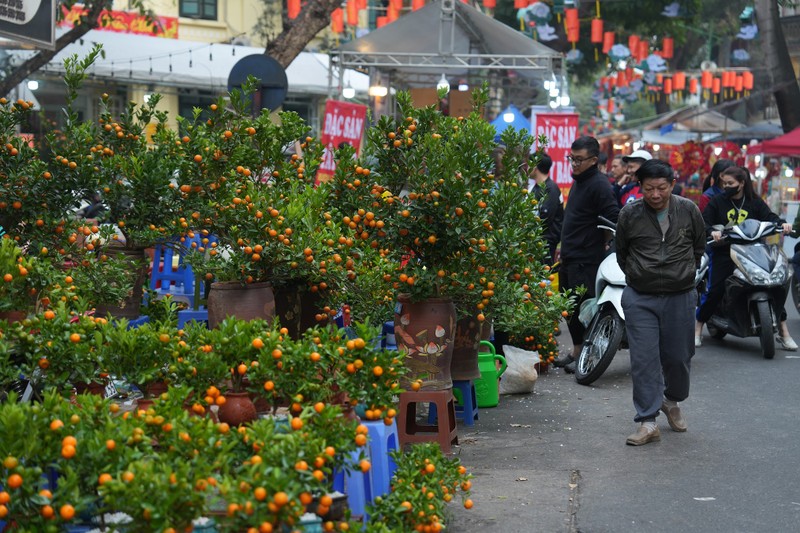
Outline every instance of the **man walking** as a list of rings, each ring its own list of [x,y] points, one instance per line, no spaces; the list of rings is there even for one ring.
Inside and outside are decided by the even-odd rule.
[[[615,222],[618,218],[619,208],[607,178],[598,168],[599,143],[594,137],[583,136],[576,139],[571,146],[571,153],[567,156],[571,164],[573,182],[566,204],[562,229],[559,280],[561,290],[568,290],[583,286],[587,289],[567,322],[573,345],[572,354],[563,356],[555,361],[555,366],[562,367],[569,373],[575,373],[575,362],[582,348],[585,328],[578,318],[580,305],[584,300],[595,296],[595,279],[599,265],[604,257],[606,249],[606,240],[603,230],[597,229],[599,215]]]
[[[548,244],[549,256],[547,264],[552,265],[555,260],[555,252],[561,237],[562,226],[564,214],[563,203],[563,197],[559,188],[549,176],[553,161],[548,154],[542,154],[538,164],[533,168],[529,182],[529,191],[538,202],[539,216],[544,223],[543,237]]]
[[[616,233],[617,260],[626,277],[627,285],[623,292],[622,304],[625,315],[633,385],[634,421],[640,424],[636,432],[627,438],[626,444],[637,446],[660,440],[660,433],[655,421],[659,411],[663,411],[671,428],[678,432],[686,432],[687,426],[678,404],[689,396],[690,359],[694,354],[693,332],[694,312],[697,298],[694,283],[695,272],[705,249],[705,226],[699,210],[692,201],[671,194],[674,184],[673,170],[667,162],[649,159],[635,172],[641,186],[642,198],[626,205],[620,212]]]
[[[620,153],[614,156],[611,164],[609,176],[608,174],[610,184],[613,186],[617,184],[623,186],[625,182],[623,181],[626,176],[626,164],[622,161],[623,157]]]

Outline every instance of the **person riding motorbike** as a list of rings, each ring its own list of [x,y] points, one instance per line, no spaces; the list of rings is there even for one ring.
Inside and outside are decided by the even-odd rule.
[[[771,222],[781,225],[784,234],[791,233],[792,226],[770,210],[766,204],[754,191],[749,171],[743,167],[731,166],[720,173],[719,182],[724,194],[715,195],[710,201],[703,213],[707,233],[717,243],[722,237],[722,231],[713,229],[714,225],[734,226],[748,219]],[[695,347],[702,347],[702,331],[705,324],[713,315],[718,305],[724,297],[726,279],[732,275],[735,269],[735,265],[730,257],[730,245],[721,244],[716,247],[710,274],[710,282],[706,298],[697,309],[695,332]],[[779,306],[780,326],[780,333],[776,340],[784,350],[797,351],[798,346],[789,334],[783,302],[775,302]]]

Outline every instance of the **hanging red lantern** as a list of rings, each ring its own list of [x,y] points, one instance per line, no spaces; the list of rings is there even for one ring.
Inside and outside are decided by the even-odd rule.
[[[333,32],[338,33],[343,33],[344,29],[344,16],[342,8],[336,8],[331,14],[331,27]]]
[[[354,26],[358,26],[358,13],[357,0],[347,0],[346,8],[347,10],[347,21],[348,25]]]
[[[425,0],[412,0],[412,10],[415,11],[425,6]],[[490,7],[488,3],[485,0],[484,4],[486,7]],[[495,2],[495,0],[486,0],[489,2]]]
[[[640,39],[638,35],[630,35],[628,38],[628,47],[631,55],[634,59],[638,59],[638,50]]]
[[[624,70],[617,72],[617,78],[616,83],[618,87],[626,87],[629,85],[629,81]]]
[[[514,0],[514,8],[517,9],[521,9],[526,8],[528,4],[527,0]]]
[[[300,14],[301,8],[301,0],[287,0],[287,15],[289,19],[295,19]]]
[[[697,94],[698,92],[698,79],[696,78],[691,78],[689,81],[689,93],[693,94]]]
[[[675,72],[672,78],[673,84],[673,89],[676,91],[680,91],[685,90],[686,86],[686,74],[683,72]]]
[[[701,75],[701,87],[704,89],[711,89],[713,85],[713,81],[714,79],[713,74],[709,71],[703,71]]]
[[[496,0],[483,0],[483,6],[486,8],[490,9],[494,9],[496,6]],[[413,8],[414,2],[412,2],[412,10]]]
[[[607,103],[607,109],[608,113],[613,113],[614,111],[615,106],[614,101],[613,99],[609,99]]]
[[[578,8],[569,8],[565,10],[565,24],[567,35],[567,40],[572,43],[578,42],[579,38],[579,29]]]
[[[607,86],[608,80],[608,78],[604,76],[603,75],[600,79],[600,87]]]
[[[640,40],[638,44],[638,60],[643,61],[649,56],[650,52],[649,42],[645,40]]]
[[[602,50],[604,54],[608,54],[610,50],[615,44],[615,32],[609,31],[603,32],[603,41],[602,39],[603,45]]]
[[[403,0],[390,0],[389,2],[399,14],[403,7]]]
[[[673,58],[674,54],[674,39],[670,37],[664,37],[662,43],[662,47],[661,56],[665,59],[669,59]]]
[[[743,75],[736,75],[735,79],[734,88],[737,93],[741,93],[743,90]]]
[[[390,3],[387,9],[387,18],[388,22],[393,22],[397,20],[399,16],[399,12],[395,6],[394,3]]]
[[[387,16],[377,16],[376,19],[376,28],[380,28],[386,25],[389,21]]]
[[[724,71],[722,74],[721,83],[722,87],[727,88],[733,87],[735,80],[735,73],[731,71]]]
[[[754,78],[752,72],[748,71],[742,72],[743,84],[743,88],[748,91],[753,89],[754,85]]]
[[[591,42],[594,44],[599,44],[604,42],[604,30],[603,32],[604,25],[603,20],[599,18],[596,18],[591,20]]]
[[[712,87],[712,93],[715,94],[719,94],[721,90],[721,80],[718,76],[713,78]]]
[[[664,75],[662,74],[656,74],[656,83],[660,85],[662,84],[664,79]]]
[[[663,80],[663,91],[665,95],[669,95],[672,93],[673,89],[673,82],[672,78],[667,78]]]
[[[368,0],[356,0],[356,4],[359,10],[367,9],[368,5]]]

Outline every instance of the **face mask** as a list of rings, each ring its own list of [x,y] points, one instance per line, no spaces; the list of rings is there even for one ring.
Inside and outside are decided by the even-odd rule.
[[[739,192],[739,188],[737,187],[724,187],[723,191],[724,191],[725,196],[728,198],[732,198]]]

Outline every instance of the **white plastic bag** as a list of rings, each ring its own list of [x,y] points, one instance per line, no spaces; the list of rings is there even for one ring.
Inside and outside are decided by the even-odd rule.
[[[500,381],[499,388],[499,394],[525,394],[533,392],[534,387],[538,374],[534,366],[539,360],[538,352],[525,350],[513,346],[503,345],[503,352],[508,366]]]

